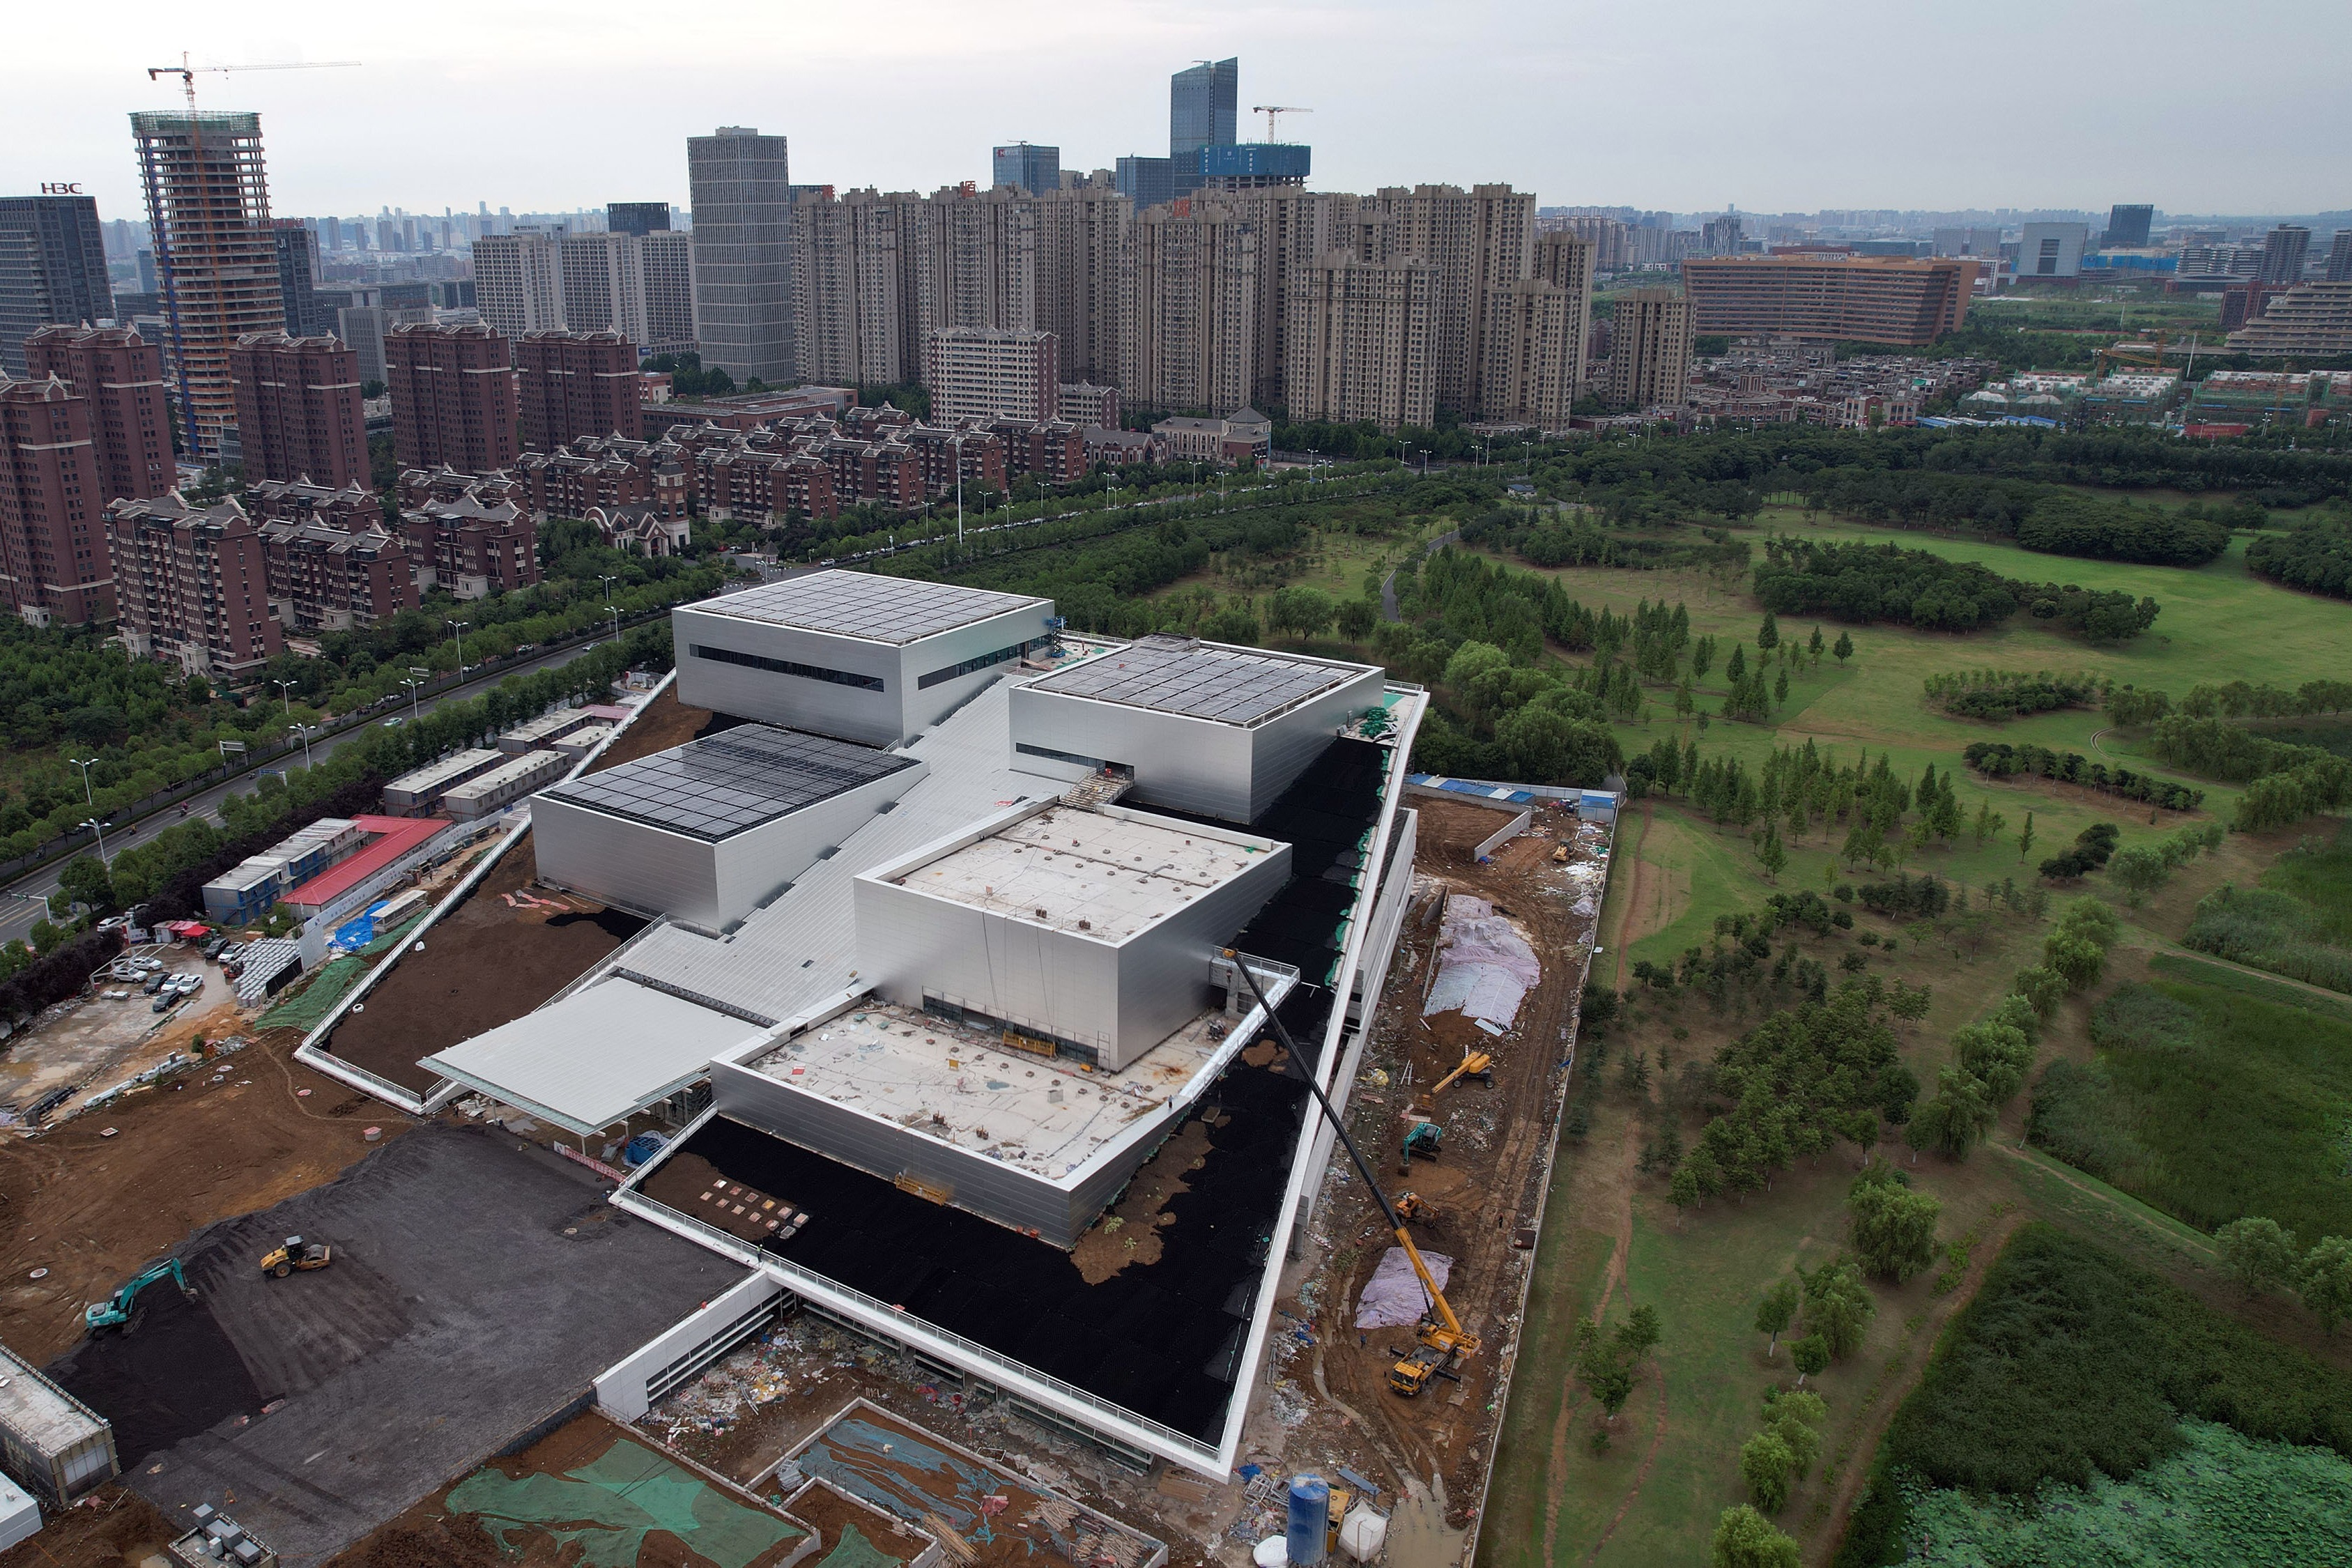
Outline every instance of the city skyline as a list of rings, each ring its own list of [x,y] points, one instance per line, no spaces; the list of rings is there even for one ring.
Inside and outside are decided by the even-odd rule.
[[[199,106],[260,112],[272,147],[272,211],[287,215],[500,204],[555,210],[637,198],[689,205],[680,142],[718,123],[753,123],[791,139],[796,180],[914,191],[987,176],[990,147],[1024,140],[1061,147],[1063,166],[1087,171],[1166,144],[1168,76],[1197,59],[1240,55],[1243,137],[1265,135],[1252,102],[1306,104],[1317,111],[1283,131],[1316,146],[1316,187],[1356,191],[1429,181],[1507,181],[1549,205],[1623,202],[1673,211],[2083,207],[2141,199],[2170,212],[2231,216],[2323,211],[2345,202],[2326,137],[2284,138],[2257,159],[2198,125],[2237,111],[2282,126],[2325,123],[2352,14],[2300,0],[2272,8],[2272,27],[2220,31],[2136,13],[2127,30],[2101,15],[2000,4],[1951,17],[1874,13],[1865,27],[1825,4],[1761,14],[1707,5],[1685,7],[1693,26],[1591,6],[1488,5],[1449,16],[1443,36],[1423,36],[1419,13],[1381,3],[1301,11],[1246,5],[1112,5],[1056,34],[1042,6],[1034,27],[909,0],[901,24],[877,30],[844,13],[795,17],[790,35],[744,7],[719,58],[694,38],[643,35],[633,10],[592,5],[549,30],[530,13],[462,12],[429,0],[396,37],[336,13],[247,6],[237,36],[191,52],[200,63],[360,58],[361,68],[198,77]],[[106,14],[41,13],[19,26],[31,58],[53,63],[21,82],[17,103],[47,133],[0,149],[7,189],[78,184],[109,219],[137,213],[127,113],[180,105],[176,83],[144,77],[188,31],[179,14],[135,4]],[[1883,103],[1906,133],[1823,138]],[[873,101],[876,65],[894,68],[898,101]],[[2296,29],[2295,51],[2267,48],[2280,26]],[[352,106],[396,99],[398,110],[353,115]],[[774,68],[789,58],[793,94],[780,95]]]

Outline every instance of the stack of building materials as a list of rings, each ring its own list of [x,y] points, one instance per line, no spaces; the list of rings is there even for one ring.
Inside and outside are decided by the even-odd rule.
[[[293,939],[267,939],[247,944],[240,951],[244,965],[235,983],[240,1002],[249,1005],[273,994],[300,970],[299,943]]]

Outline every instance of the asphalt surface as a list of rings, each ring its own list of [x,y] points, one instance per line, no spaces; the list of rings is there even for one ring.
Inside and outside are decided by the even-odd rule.
[[[128,848],[150,842],[165,828],[201,816],[218,825],[220,802],[230,792],[250,793],[257,775],[248,773],[189,798],[184,816],[175,805],[104,836],[108,858]],[[41,896],[57,892],[59,873],[71,856],[18,879],[0,890],[0,942],[28,939],[32,926],[46,916]],[[418,712],[430,712],[444,701],[470,697],[513,674],[527,674],[566,664],[588,652],[596,643],[584,643],[497,668],[460,686],[451,688],[415,705]],[[314,766],[364,732],[365,725],[312,741],[310,758]],[[382,719],[410,716],[408,708],[383,710]],[[288,766],[287,757],[273,759],[271,767]],[[301,765],[297,753],[291,765]]]
[[[486,1127],[427,1126],[402,1135],[341,1178],[267,1210],[205,1227],[178,1249],[198,1299],[190,1307],[167,1285],[148,1292],[131,1333],[85,1341],[48,1370],[116,1425],[125,1479],[174,1521],[199,1502],[224,1503],[291,1568],[319,1564],[579,1397],[601,1372],[743,1277],[741,1266],[613,1208],[593,1173]],[[330,1268],[278,1280],[259,1274],[257,1259],[289,1233],[330,1245],[336,1255]]]

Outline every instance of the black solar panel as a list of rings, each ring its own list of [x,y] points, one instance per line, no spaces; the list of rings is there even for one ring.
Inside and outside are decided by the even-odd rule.
[[[1128,647],[1059,671],[1036,682],[1035,689],[1241,725],[1245,725],[1353,678],[1354,672],[1344,667],[1297,661],[1272,654],[1245,654],[1176,639],[1144,638]]]
[[[712,737],[568,782],[541,793],[545,797],[714,842],[913,765],[912,760],[867,747],[770,726],[742,725]]]
[[[738,618],[892,644],[903,644],[1018,609],[1046,603],[1033,597],[869,574],[830,570],[751,589],[702,603],[694,607]]]

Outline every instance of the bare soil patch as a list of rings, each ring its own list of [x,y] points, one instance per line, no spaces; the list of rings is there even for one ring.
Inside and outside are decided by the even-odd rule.
[[[532,841],[528,834],[499,860],[456,909],[427,929],[393,970],[320,1045],[322,1049],[414,1090],[430,1089],[435,1077],[416,1065],[419,1059],[533,1011],[646,926],[646,921],[577,896],[531,887],[537,872]]]
[[[287,1059],[288,1040],[281,1035],[220,1059],[215,1075],[194,1072],[33,1137],[0,1141],[0,1340],[37,1364],[79,1340],[81,1310],[205,1225],[265,1207],[332,1178],[373,1150],[363,1130],[375,1126],[386,1139],[412,1125],[383,1106],[356,1100],[341,1085]]]

